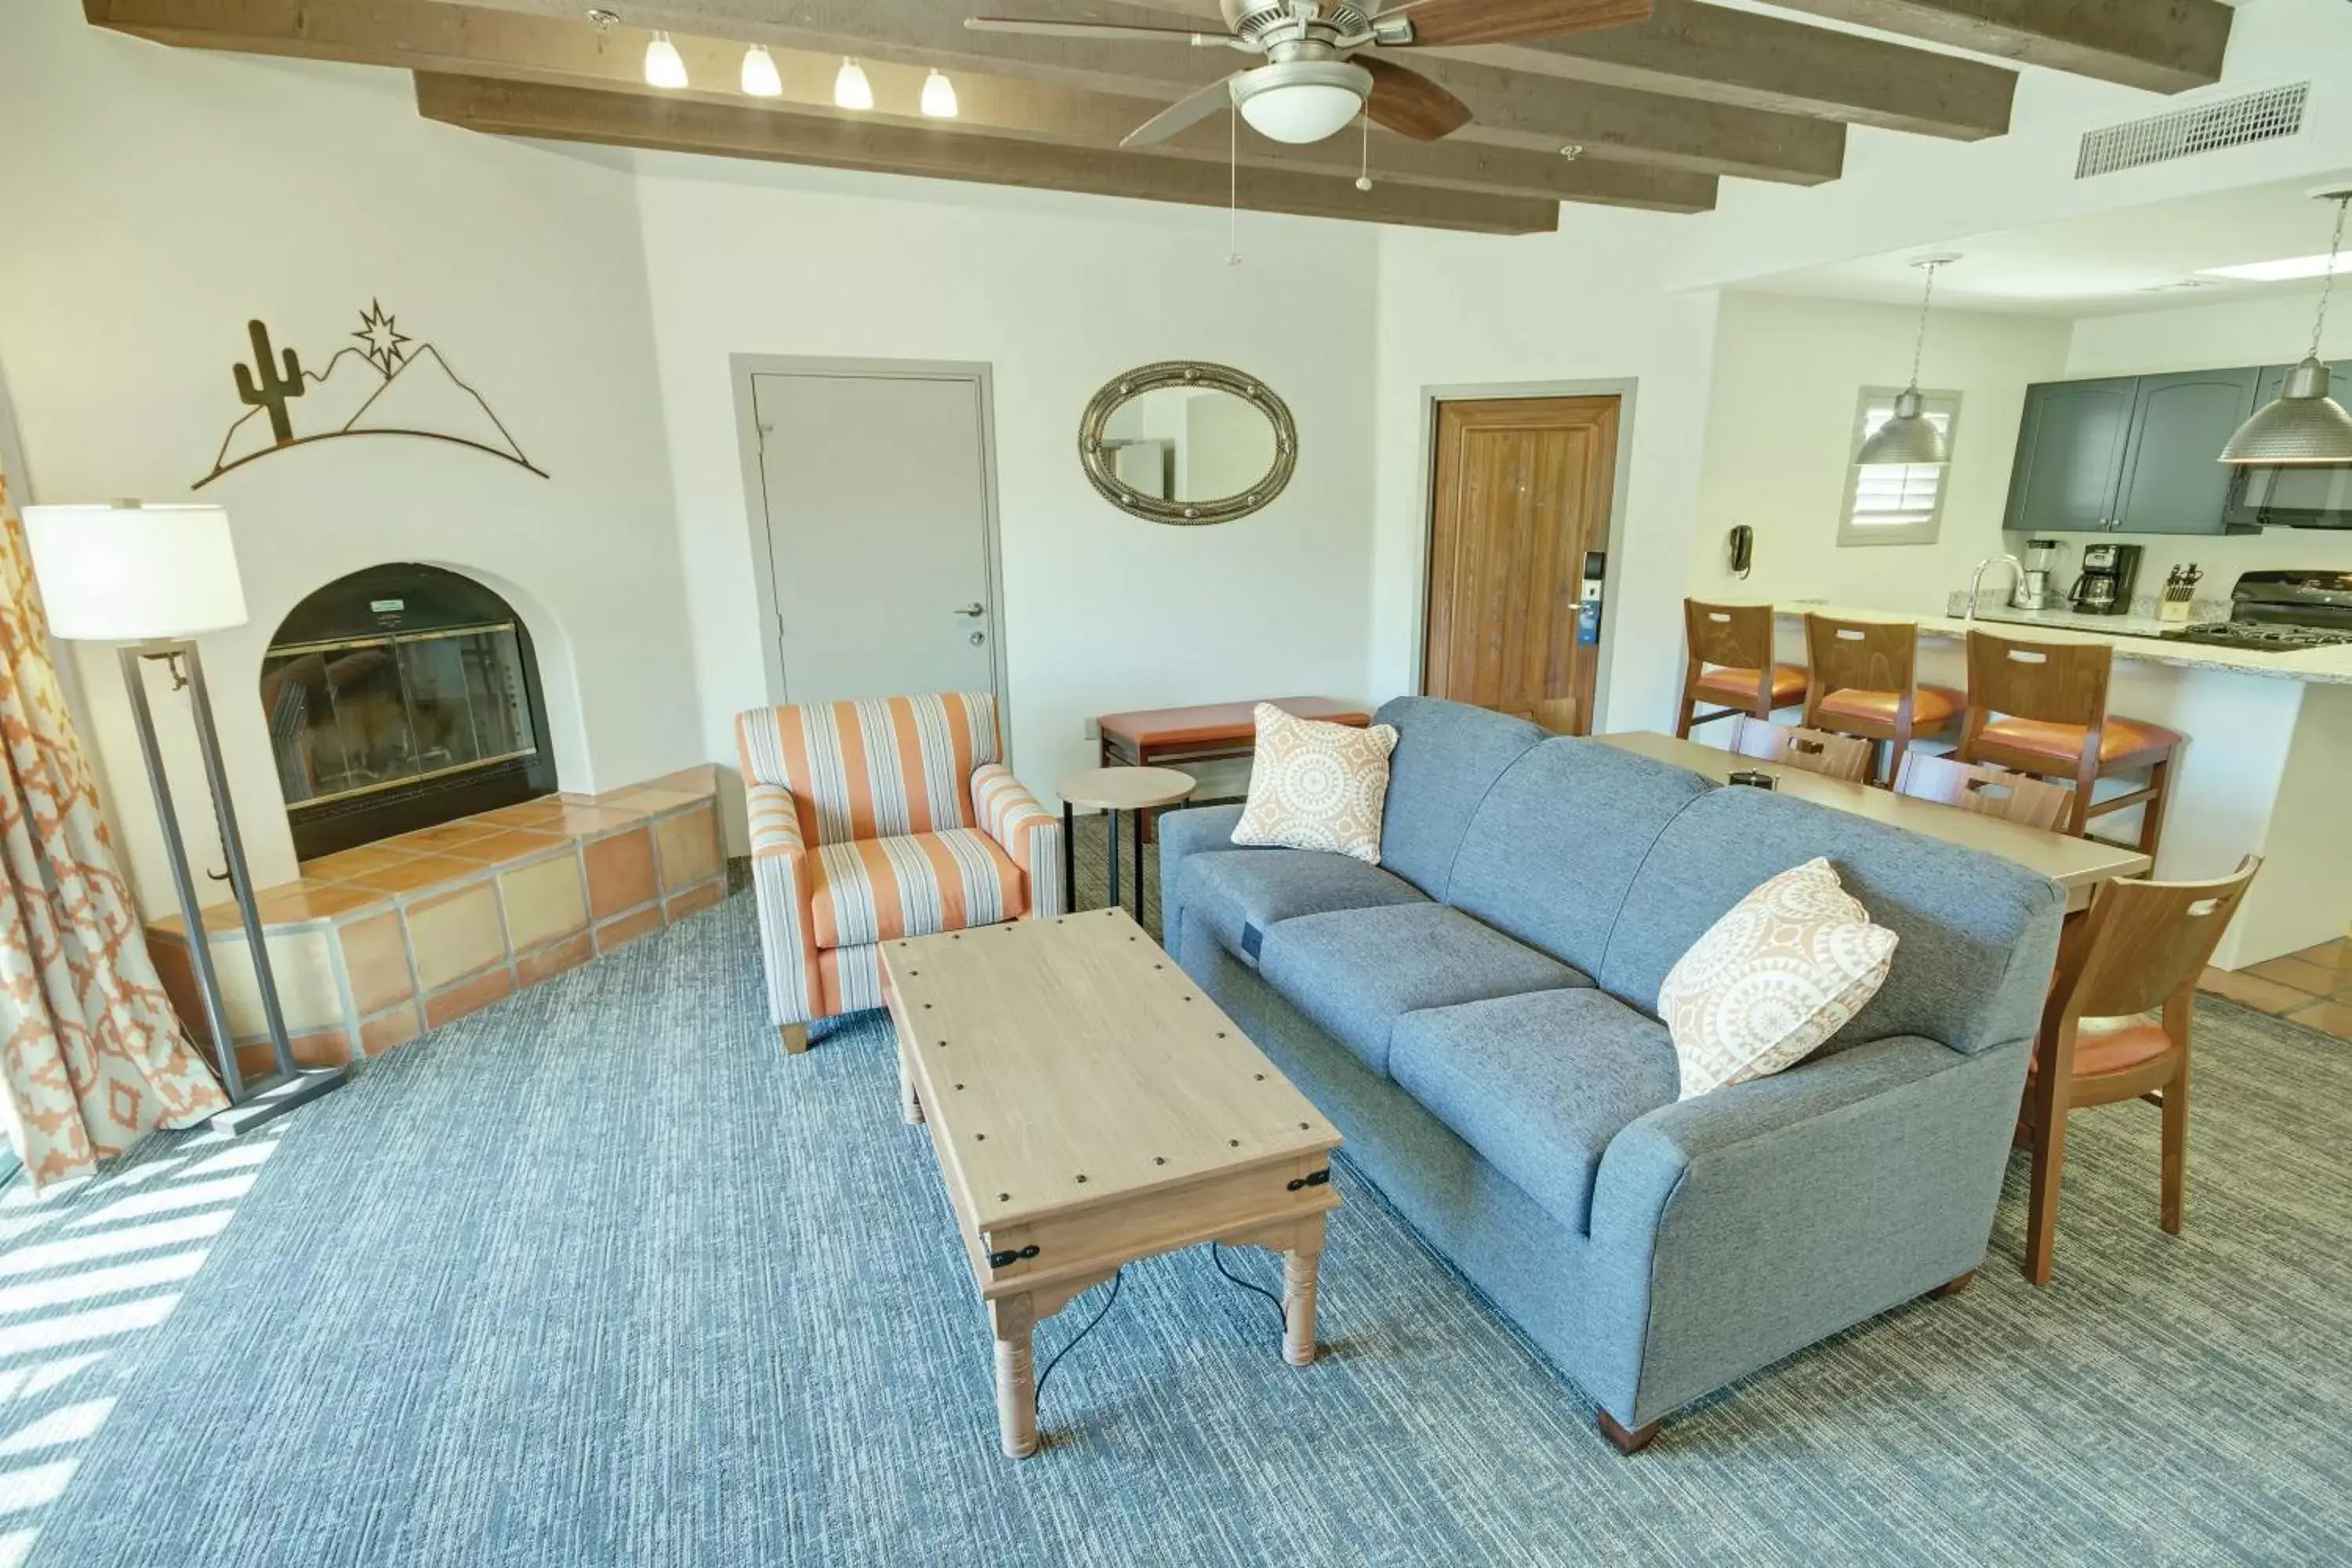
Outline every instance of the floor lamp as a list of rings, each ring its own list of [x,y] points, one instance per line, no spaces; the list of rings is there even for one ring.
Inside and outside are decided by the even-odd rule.
[[[292,1056],[224,767],[195,636],[244,624],[247,617],[226,514],[217,506],[112,504],[23,508],[34,567],[52,633],[62,639],[121,643],[118,652],[222,1079],[232,1107],[212,1119],[212,1126],[234,1133],[245,1132],[341,1085],[343,1068],[301,1070]],[[173,803],[142,672],[149,660],[166,664],[177,689],[186,689],[229,878],[240,912],[275,1061],[275,1072],[248,1083],[241,1071],[198,895]]]

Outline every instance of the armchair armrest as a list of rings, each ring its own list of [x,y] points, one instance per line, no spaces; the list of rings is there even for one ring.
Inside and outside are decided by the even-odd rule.
[[[2014,1039],[1971,1056],[1916,1036],[1874,1040],[1779,1075],[1657,1109],[1620,1131],[1604,1154],[1595,1183],[1590,1233],[1616,1362],[1594,1394],[1628,1426],[1648,1423],[1690,1399],[1977,1268],[1982,1260],[2003,1175],[2031,1041]]]
[[[1024,874],[1027,886],[1029,914],[1033,919],[1064,914],[1063,847],[1060,820],[1001,763],[988,763],[975,768],[970,782],[974,812],[982,828],[1003,849]]]
[[[755,782],[747,784],[746,794],[752,873],[772,1023],[782,1026],[808,1022],[819,1013],[822,993],[814,933],[807,905],[810,889],[806,849],[793,794],[781,784]]]

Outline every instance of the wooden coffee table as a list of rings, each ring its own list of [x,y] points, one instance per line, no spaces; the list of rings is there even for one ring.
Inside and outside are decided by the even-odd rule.
[[[1022,1458],[1037,1448],[1031,1335],[1034,1323],[1139,1258],[1215,1241],[1284,1252],[1285,1359],[1302,1367],[1314,1359],[1317,1276],[1327,1214],[1341,1201],[1329,1182],[1329,1153],[1341,1136],[1120,908],[885,943],[886,993],[898,1034],[903,1108],[909,1121],[925,1121],[994,1337],[998,1415],[1003,1452]]]

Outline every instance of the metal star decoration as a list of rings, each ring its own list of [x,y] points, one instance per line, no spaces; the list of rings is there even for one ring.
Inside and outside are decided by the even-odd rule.
[[[362,312],[362,328],[352,334],[365,345],[367,357],[387,378],[399,369],[406,358],[404,347],[412,339],[395,330],[394,317],[383,310],[381,303],[372,299],[370,310]]]

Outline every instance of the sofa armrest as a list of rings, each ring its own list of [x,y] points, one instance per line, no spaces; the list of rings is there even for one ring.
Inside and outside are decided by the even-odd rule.
[[[2012,1040],[1971,1056],[1916,1036],[1886,1037],[1772,1077],[1657,1109],[1618,1133],[1602,1158],[1594,1190],[1590,1237],[1611,1321],[1622,1329],[1608,1387],[1592,1391],[1630,1427],[1654,1420],[1677,1405],[1975,1268],[1983,1258],[2007,1161],[2031,1041]]]
[[[1034,918],[1065,914],[1061,821],[1002,764],[989,762],[973,770],[970,785],[974,812],[982,829],[1004,850],[1024,875],[1029,915]]]
[[[747,784],[746,798],[752,874],[772,1023],[781,1025],[809,1022],[820,1013],[822,994],[813,927],[807,906],[810,886],[806,849],[793,794],[781,784],[755,782]]]
[[[1154,827],[1160,852],[1160,879],[1163,944],[1173,951],[1179,939],[1183,909],[1182,864],[1189,856],[1204,851],[1236,849],[1232,837],[1245,807],[1240,802],[1170,811],[1155,819]]]

